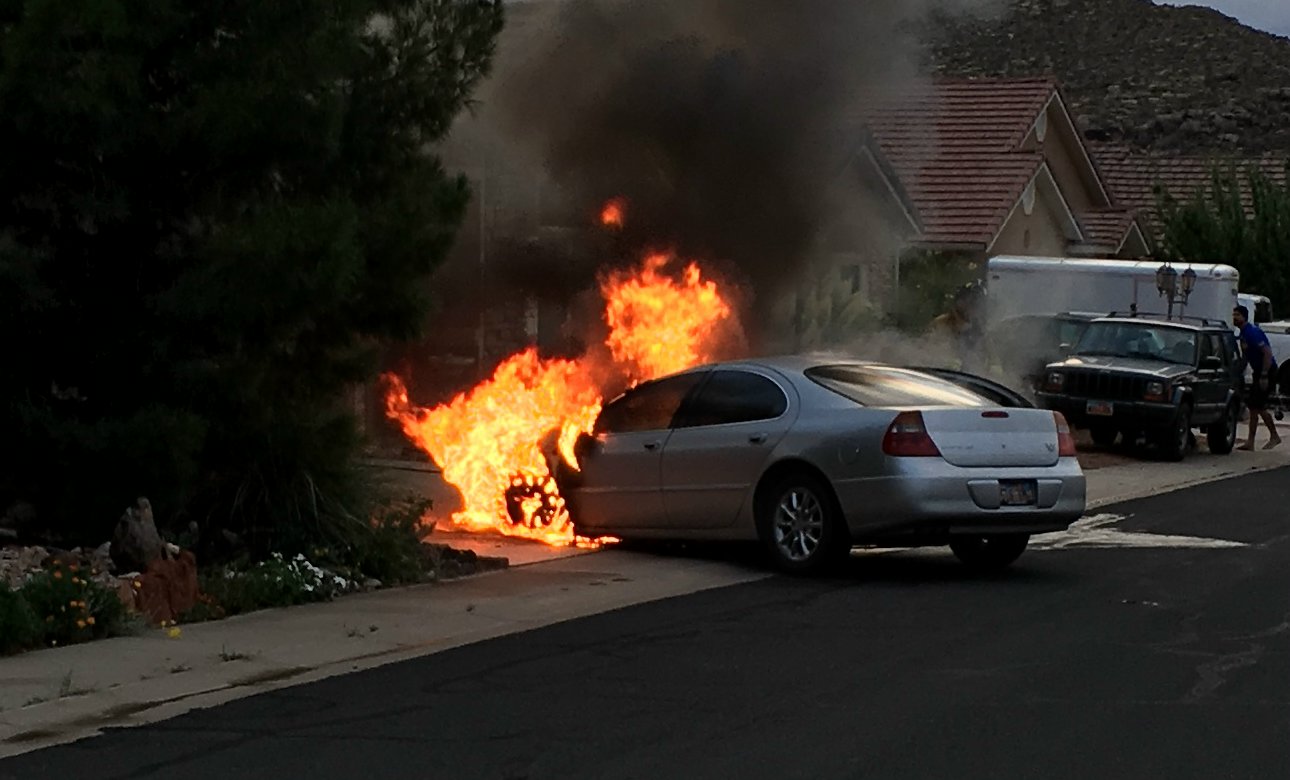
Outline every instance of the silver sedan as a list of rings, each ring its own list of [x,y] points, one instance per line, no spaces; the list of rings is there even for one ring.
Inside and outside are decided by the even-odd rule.
[[[853,546],[901,547],[948,544],[961,561],[978,568],[1004,568],[1022,554],[1032,534],[1064,530],[1085,512],[1085,480],[1066,421],[1051,411],[1000,405],[967,386],[921,371],[865,362],[792,357],[710,364],[639,385],[606,405],[590,433],[574,446],[580,468],[560,467],[556,476],[580,535],[639,539],[761,540],[777,566],[792,573],[818,570],[844,557]]]

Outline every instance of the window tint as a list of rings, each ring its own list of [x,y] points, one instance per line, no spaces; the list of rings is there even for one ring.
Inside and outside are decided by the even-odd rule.
[[[643,431],[663,430],[669,428],[674,416],[687,396],[693,391],[704,376],[700,371],[645,383],[632,389],[605,407],[597,419],[594,429],[596,433],[625,433]]]
[[[806,376],[821,385],[861,405],[879,407],[928,406],[962,406],[975,407],[992,405],[987,399],[952,383],[917,372],[893,368],[873,366],[834,365],[813,367],[805,371]]]
[[[787,398],[781,388],[770,379],[753,373],[741,371],[722,370],[715,371],[692,402],[688,403],[677,422],[677,427],[690,427],[728,424],[773,419],[782,415],[787,409]]]

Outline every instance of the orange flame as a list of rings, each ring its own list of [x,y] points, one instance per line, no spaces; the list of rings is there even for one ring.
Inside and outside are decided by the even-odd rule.
[[[610,329],[607,345],[616,361],[628,367],[630,375],[638,379],[645,379],[669,374],[711,360],[709,337],[714,327],[730,318],[732,311],[712,281],[703,281],[698,264],[689,263],[680,282],[658,273],[672,261],[667,254],[652,254],[646,258],[643,269],[634,274],[613,274],[602,283],[602,291],[607,303],[605,317]]]
[[[441,466],[444,480],[460,490],[465,508],[451,518],[454,525],[467,531],[491,531],[558,544],[576,543],[573,525],[547,465],[542,442],[549,441],[569,465],[577,466],[572,447],[581,433],[590,432],[602,405],[603,389],[594,383],[591,360],[543,360],[532,347],[502,362],[490,379],[444,404],[429,410],[412,406],[402,380],[388,376],[387,415],[398,422],[409,439]],[[601,290],[606,302],[607,343],[618,373],[631,385],[714,359],[714,347],[730,328],[738,325],[714,281],[705,281],[697,264],[688,264],[679,280],[663,273],[673,258],[655,253],[637,271],[613,273],[602,279]]]
[[[619,198],[615,198],[608,201],[601,210],[601,224],[606,227],[617,228],[622,228],[625,223],[625,202]]]

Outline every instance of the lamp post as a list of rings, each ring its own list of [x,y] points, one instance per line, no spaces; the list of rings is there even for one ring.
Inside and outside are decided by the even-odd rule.
[[[1167,319],[1172,319],[1174,304],[1178,302],[1185,306],[1197,281],[1197,275],[1193,268],[1188,268],[1180,275],[1167,261],[1156,270],[1156,282],[1159,293],[1167,298],[1168,304]]]

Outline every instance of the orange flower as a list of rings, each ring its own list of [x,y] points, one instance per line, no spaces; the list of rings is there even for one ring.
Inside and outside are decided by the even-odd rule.
[[[76,624],[78,628],[83,629],[87,626],[86,621],[82,620],[77,620]]]
[[[86,619],[87,624],[91,626],[95,625],[95,619],[92,615]]]
[[[60,570],[55,569],[53,573],[53,577],[56,579],[60,579],[62,578],[62,574],[61,570]]]

